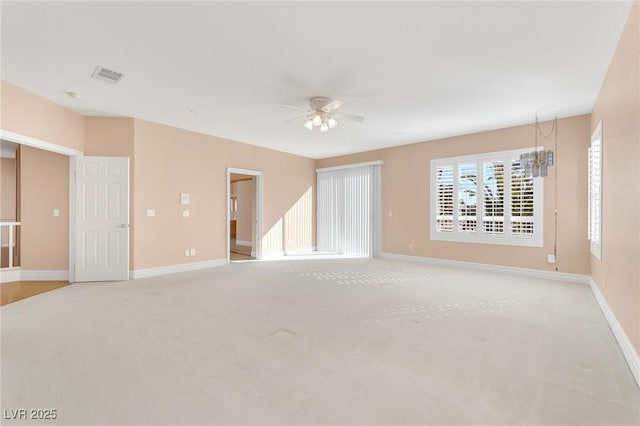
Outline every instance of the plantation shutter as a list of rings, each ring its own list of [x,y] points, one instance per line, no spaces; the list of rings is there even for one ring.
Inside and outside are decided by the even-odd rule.
[[[591,242],[591,251],[596,257],[601,258],[601,239],[602,213],[601,209],[602,201],[602,151],[601,122],[592,136],[591,146],[589,150],[589,179],[588,183],[589,187],[588,236]]]
[[[437,190],[436,213],[436,228],[438,232],[453,232],[453,166],[445,166],[443,167],[438,167],[436,172],[437,176]]]
[[[542,214],[543,210],[543,190],[542,179],[526,178],[524,170],[520,166],[519,157],[525,150],[516,150],[431,160],[430,237],[433,240],[528,246],[542,246],[543,234]]]
[[[483,203],[484,208],[483,229],[485,233],[496,234],[504,232],[505,204],[505,164],[501,161],[494,161],[490,162],[485,162],[483,166]]]
[[[519,161],[513,161],[511,164],[511,232],[515,235],[525,235],[534,233],[534,182],[533,177],[525,177],[524,169],[520,167]]]
[[[478,181],[477,166],[476,162],[471,164],[464,164],[458,166],[458,218],[458,231],[463,232],[475,232],[477,225],[477,196],[478,192],[477,183]]]

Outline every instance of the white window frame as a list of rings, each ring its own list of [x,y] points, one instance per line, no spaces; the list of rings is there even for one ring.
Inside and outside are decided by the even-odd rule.
[[[481,189],[483,184],[481,171],[485,162],[500,161],[505,163],[504,218],[511,217],[511,163],[519,158],[522,153],[529,152],[535,148],[531,147],[527,149],[520,149],[487,153],[482,154],[434,159],[430,162],[431,191],[430,200],[430,240],[503,245],[516,246],[543,247],[543,203],[544,199],[543,188],[543,178],[533,178],[534,206],[534,214],[533,219],[534,233],[529,235],[511,234],[511,226],[505,226],[502,234],[492,234],[483,232],[482,220],[477,220],[476,231],[458,231],[458,179],[459,165],[475,163],[478,176],[478,182]],[[453,232],[441,232],[436,229],[437,188],[437,176],[436,172],[438,168],[452,166],[454,171],[453,226]],[[482,204],[483,195],[479,193],[477,197],[477,216],[481,217],[483,213]],[[538,147],[539,150],[545,147]]]
[[[602,167],[603,148],[602,137],[602,121],[600,121],[593,133],[591,139],[591,145],[588,151],[588,163],[589,167],[588,186],[588,238],[590,241],[590,249],[592,254],[597,258],[601,260],[602,254]]]

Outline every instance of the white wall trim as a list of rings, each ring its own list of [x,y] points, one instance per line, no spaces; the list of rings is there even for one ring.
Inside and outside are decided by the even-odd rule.
[[[4,269],[0,270],[0,283],[3,283],[19,281],[21,280],[21,272],[22,272],[20,268],[13,268],[9,269]]]
[[[372,166],[377,165],[383,165],[384,163],[381,159],[376,161],[366,162],[345,165],[339,166],[329,167],[316,169],[316,172],[324,172],[340,170],[347,169],[362,167]]]
[[[613,334],[638,385],[640,388],[640,358],[638,354],[609,306],[592,277],[589,277],[589,283],[596,300],[601,310],[604,315]]]
[[[249,246],[249,247],[252,246],[252,242],[251,241],[241,240],[236,239],[236,245]]]
[[[540,278],[589,285],[589,276],[580,274],[564,273],[552,271],[546,271],[531,269],[496,265],[484,264],[460,261],[414,256],[389,253],[383,253],[381,257],[387,259],[421,263],[437,266],[451,267],[476,270],[488,272],[502,273],[531,278]]]
[[[227,265],[227,259],[213,259],[213,260],[166,266],[130,271],[129,275],[130,279],[136,279],[152,277],[184,272],[194,271]]]
[[[19,281],[68,281],[69,272],[65,270],[26,270],[18,268],[12,268],[14,269],[2,270],[0,274],[0,283]]]
[[[13,142],[10,142],[6,140],[4,140],[2,144],[0,146],[0,158],[15,159],[16,159],[16,149],[18,145]]]
[[[73,156],[82,154],[81,151],[48,142],[28,136],[19,134],[5,129],[0,129],[0,138],[8,141],[41,149],[69,156]]]

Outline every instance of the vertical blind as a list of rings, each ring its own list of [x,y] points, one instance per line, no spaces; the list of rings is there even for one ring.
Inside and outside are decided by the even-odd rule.
[[[380,236],[379,224],[380,220],[380,172],[382,162],[376,162],[337,168],[317,169],[317,175],[318,197],[317,201],[318,245],[318,251],[361,256],[379,256],[380,244],[379,240]]]

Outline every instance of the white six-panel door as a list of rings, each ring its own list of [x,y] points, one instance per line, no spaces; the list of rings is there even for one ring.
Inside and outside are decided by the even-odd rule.
[[[75,183],[76,187],[75,281],[112,281],[127,280],[129,273],[129,159],[118,157],[81,157],[77,159]]]

